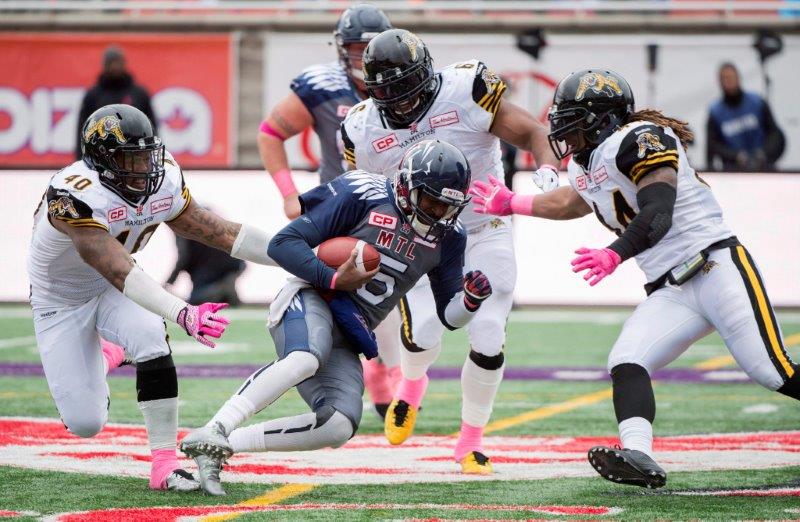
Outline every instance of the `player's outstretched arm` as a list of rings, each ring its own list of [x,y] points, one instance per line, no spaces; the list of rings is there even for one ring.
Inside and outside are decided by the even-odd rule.
[[[269,234],[251,225],[237,223],[226,220],[191,200],[187,209],[176,219],[167,223],[171,229],[180,236],[200,242],[228,253],[233,257],[263,265],[278,266],[267,254],[269,242],[271,238]]]
[[[555,220],[567,220],[582,217],[591,213],[591,209],[575,190],[571,187],[561,187],[545,194],[529,195],[518,195],[509,189],[500,181],[490,175],[488,184],[476,180],[472,185],[469,192],[473,197],[474,211],[477,213],[499,215],[519,214]]]
[[[289,219],[294,219],[300,215],[300,206],[298,198],[298,192],[293,182],[286,152],[284,146],[284,141],[314,124],[313,117],[297,94],[291,92],[274,107],[267,118],[261,124],[257,138],[257,145],[264,168],[270,173],[284,200],[284,212]]]
[[[548,128],[537,120],[526,110],[506,100],[501,100],[491,127],[491,133],[503,140],[521,149],[532,152],[536,160],[538,168],[534,173],[533,178],[537,186],[545,192],[549,192],[557,188],[559,183],[557,166],[561,164],[551,150],[548,139]]]
[[[207,337],[219,338],[224,332],[229,322],[223,317],[214,314],[228,305],[217,303],[204,303],[198,306],[191,305],[166,291],[140,268],[119,242],[114,239],[107,231],[93,227],[76,227],[54,218],[52,223],[55,228],[69,236],[83,260],[96,270],[116,288],[133,301],[148,310],[178,324],[191,336],[203,344],[212,348],[216,345]]]

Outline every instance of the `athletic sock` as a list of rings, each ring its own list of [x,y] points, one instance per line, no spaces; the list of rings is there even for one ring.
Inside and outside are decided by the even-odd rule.
[[[165,482],[170,473],[176,469],[180,468],[175,451],[177,436],[178,412],[178,401],[177,397],[139,402],[139,407],[143,415],[145,423],[152,456],[150,484],[150,489],[162,489],[166,486]]]
[[[125,356],[124,349],[120,346],[101,338],[100,340],[101,348],[104,360],[105,370],[106,375],[112,370],[120,366],[120,365],[124,360]]]
[[[418,408],[426,391],[428,383],[428,379],[427,375],[423,375],[421,378],[413,380],[403,377],[400,382],[396,396],[397,400],[403,400],[413,407]]]
[[[641,417],[631,417],[619,423],[619,430],[621,443],[624,448],[636,450],[640,451],[652,457],[652,452],[653,434],[652,425],[648,420]]]
[[[460,462],[466,455],[473,451],[477,451],[483,453],[482,444],[482,440],[484,427],[472,426],[462,421],[459,437],[455,447],[455,458],[456,462]]]
[[[365,387],[373,404],[389,404],[393,396],[393,391],[389,377],[388,369],[377,357],[369,360],[363,358],[362,363]]]

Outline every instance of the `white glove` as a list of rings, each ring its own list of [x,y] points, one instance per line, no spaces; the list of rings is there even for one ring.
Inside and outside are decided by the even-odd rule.
[[[553,165],[544,164],[535,171],[533,173],[533,180],[537,187],[546,193],[556,189],[559,185],[558,170]]]

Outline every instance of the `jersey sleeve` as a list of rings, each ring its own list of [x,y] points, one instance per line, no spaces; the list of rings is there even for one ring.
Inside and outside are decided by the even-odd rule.
[[[356,166],[356,162],[355,145],[348,135],[346,126],[344,120],[341,125],[341,136],[343,147],[343,156],[345,160],[352,166]]]
[[[656,169],[663,167],[669,167],[678,170],[678,157],[677,141],[666,133],[662,127],[652,124],[647,124],[632,128],[622,140],[615,159],[618,170],[636,185],[646,175]]]
[[[454,231],[450,233],[443,239],[441,247],[442,255],[440,262],[428,275],[430,281],[438,316],[443,324],[450,329],[452,328],[445,319],[445,309],[455,295],[463,290],[463,272],[466,244],[466,234],[460,224]]]
[[[188,207],[192,199],[190,192],[185,182],[182,170],[170,154],[165,157],[165,166],[167,170],[165,182],[173,185],[171,206],[169,214],[165,220],[167,222],[173,221],[182,215]],[[158,200],[152,203],[158,204]]]
[[[489,132],[502,97],[507,88],[506,83],[493,71],[482,62],[474,61],[454,66],[455,68],[473,66],[469,68],[474,72],[471,77],[471,101],[469,113],[473,123],[480,131]]]
[[[371,172],[372,170],[368,164],[369,155],[363,150],[364,145],[363,141],[366,109],[366,100],[351,107],[341,125],[341,134],[343,145],[343,158],[352,165],[360,169],[366,170]]]
[[[104,206],[93,200],[90,193],[50,184],[46,193],[47,207],[48,214],[51,219],[56,219],[67,223],[72,226],[79,227],[92,227],[110,231]]]

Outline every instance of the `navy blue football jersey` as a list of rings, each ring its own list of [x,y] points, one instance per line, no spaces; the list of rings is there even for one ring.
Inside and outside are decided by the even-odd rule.
[[[466,242],[466,234],[460,224],[437,243],[429,243],[418,237],[395,205],[393,188],[386,177],[357,170],[345,174],[300,196],[303,213],[300,219],[306,219],[315,226],[319,233],[320,242],[330,238],[348,236],[363,240],[377,249],[381,255],[380,270],[370,283],[350,294],[372,329],[379,324],[423,275],[428,274],[438,309],[442,311],[456,293],[463,289],[463,267]]]
[[[360,100],[339,61],[311,66],[306,69],[291,82],[290,88],[301,100],[313,117],[314,121],[314,129],[319,138],[321,147],[321,156],[319,172],[321,183],[327,183],[346,170],[343,158],[340,125],[349,109]]]

